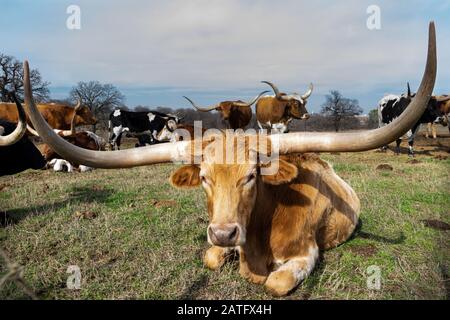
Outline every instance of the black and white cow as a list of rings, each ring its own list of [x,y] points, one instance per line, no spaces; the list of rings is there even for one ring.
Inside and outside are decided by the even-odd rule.
[[[399,95],[387,95],[380,100],[378,106],[378,111],[379,127],[383,126],[391,122],[401,114],[405,110],[412,100],[415,95],[411,93],[410,87],[408,83],[408,90],[406,94]],[[419,129],[421,124],[425,123],[434,122],[443,116],[440,106],[440,102],[433,96],[430,100],[425,111],[424,112],[421,117],[406,134],[408,140],[409,148],[408,152],[410,156],[414,156],[414,148],[413,150],[414,139]],[[400,150],[400,145],[402,138],[396,139],[396,154],[399,154]],[[381,149],[384,151],[388,148],[385,146]]]
[[[136,146],[143,146],[147,144],[154,144],[169,141],[171,137],[171,133],[176,129],[180,119],[174,115],[166,114],[155,111],[141,112],[132,112],[119,109],[115,109],[109,116],[109,129],[110,133],[109,138],[109,143],[112,149],[116,148],[120,149],[121,138],[123,133],[126,133],[139,139],[139,144]]]
[[[29,137],[25,135],[17,142],[11,145],[5,146],[0,146],[0,176],[16,174],[27,169],[41,169],[47,164],[40,152],[28,138]],[[0,134],[5,135],[10,134],[16,128],[17,124],[0,119]]]

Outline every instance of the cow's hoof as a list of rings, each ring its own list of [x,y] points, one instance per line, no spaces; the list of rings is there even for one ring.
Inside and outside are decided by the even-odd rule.
[[[265,282],[265,287],[268,292],[274,296],[278,297],[285,296],[295,288],[297,284],[295,278],[293,274],[290,270],[282,270],[276,271],[271,273],[267,279],[266,284]]]

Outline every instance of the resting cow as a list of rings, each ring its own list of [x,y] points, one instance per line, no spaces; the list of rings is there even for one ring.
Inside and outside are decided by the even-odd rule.
[[[208,240],[213,246],[206,251],[204,259],[207,266],[213,269],[219,268],[225,260],[226,254],[235,247],[240,254],[240,273],[252,282],[264,284],[268,291],[278,296],[287,294],[312,272],[317,260],[319,250],[332,248],[347,240],[355,228],[360,210],[357,196],[347,183],[337,176],[329,165],[314,155],[296,153],[319,152],[355,152],[375,149],[400,137],[415,123],[426,108],[434,86],[437,69],[436,46],[434,24],[430,23],[427,65],[420,88],[406,111],[390,124],[378,129],[344,133],[295,132],[282,135],[249,135],[237,134],[225,139],[220,134],[200,143],[200,150],[192,155],[192,147],[196,145],[196,140],[154,145],[146,148],[107,152],[91,151],[79,148],[65,141],[48,128],[33,103],[29,76],[28,62],[24,63],[25,79],[25,98],[30,111],[30,117],[37,130],[47,143],[64,157],[89,166],[104,168],[126,168],[175,161],[192,161],[172,173],[170,180],[176,187],[192,187],[202,185],[206,193],[207,207],[210,223],[207,230]],[[268,162],[263,152],[269,149],[273,158]],[[236,156],[230,156],[231,162],[223,162],[224,158],[219,156],[221,152],[228,159],[229,153]],[[268,171],[274,165],[277,170]],[[260,144],[250,143],[256,139]],[[277,152],[283,157],[276,157]]]

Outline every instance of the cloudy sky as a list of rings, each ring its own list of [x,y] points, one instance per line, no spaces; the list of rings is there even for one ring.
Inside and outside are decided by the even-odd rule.
[[[371,110],[385,93],[403,93],[409,80],[414,91],[418,86],[425,66],[428,20],[436,21],[438,40],[438,77],[434,92],[450,93],[450,0],[399,0],[395,1],[359,0],[326,1],[274,0],[141,0],[114,1],[98,0],[0,0],[1,17],[0,26],[1,52],[23,59],[29,59],[32,67],[40,70],[45,80],[50,81],[51,98],[66,98],[71,87],[79,81],[97,80],[115,85],[126,95],[126,104],[132,107],[138,105],[188,107],[181,95],[188,95],[200,104],[210,104],[229,99],[247,99],[268,88],[259,81],[268,80],[276,83],[282,91],[303,93],[310,81],[316,86],[308,105],[308,110],[318,112],[329,90],[338,89],[346,97],[358,99],[365,111]],[[81,30],[70,30],[66,27],[67,9],[71,5],[78,5],[81,10]],[[381,30],[368,30],[366,23],[369,16],[366,11],[369,5],[377,5],[381,10]]]

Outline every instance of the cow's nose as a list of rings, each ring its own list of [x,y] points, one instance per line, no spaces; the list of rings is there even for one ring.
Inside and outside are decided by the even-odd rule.
[[[235,246],[239,238],[239,229],[237,223],[232,223],[228,224],[213,224],[209,226],[208,230],[208,234],[210,239],[213,244],[219,246],[224,247],[228,247]]]
[[[301,118],[302,120],[306,120],[310,118],[310,115],[308,113],[304,114]]]

